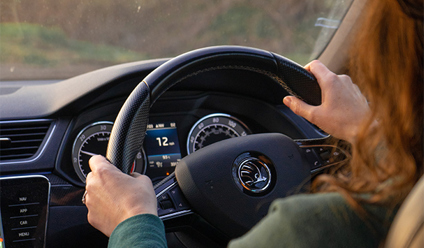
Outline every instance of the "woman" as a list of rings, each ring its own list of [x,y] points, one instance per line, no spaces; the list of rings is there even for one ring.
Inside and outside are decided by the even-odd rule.
[[[313,191],[318,194],[298,195],[275,201],[271,206],[268,216],[244,236],[230,242],[229,247],[291,246],[295,247],[344,246],[374,247],[382,244],[397,208],[423,173],[423,1],[403,0],[369,1],[367,17],[363,24],[351,54],[350,73],[353,79],[362,89],[371,106],[348,76],[334,74],[318,61],[314,61],[305,67],[317,78],[322,90],[322,104],[316,108],[290,96],[285,98],[284,103],[297,114],[307,119],[335,137],[352,142],[352,159],[349,165],[330,175],[322,175],[313,182]],[[87,187],[86,204],[89,210],[88,219],[91,224],[110,237],[109,246],[166,247],[163,225],[157,216],[156,200],[151,182],[146,176],[138,175],[129,176],[122,173],[102,157],[96,156],[89,161],[92,171],[87,177]]]

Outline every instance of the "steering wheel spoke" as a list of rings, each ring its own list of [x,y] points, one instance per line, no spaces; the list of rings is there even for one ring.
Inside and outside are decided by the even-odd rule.
[[[347,142],[342,140],[339,140],[329,135],[327,137],[319,139],[300,139],[295,141],[303,151],[311,167],[311,173],[317,173],[327,168],[342,164],[348,161],[351,157],[349,150],[351,145]]]
[[[158,215],[163,221],[173,219],[191,214],[192,212],[191,208],[188,202],[184,196],[179,186],[174,173],[172,174],[159,183],[155,187],[155,192],[157,200],[158,211]]]

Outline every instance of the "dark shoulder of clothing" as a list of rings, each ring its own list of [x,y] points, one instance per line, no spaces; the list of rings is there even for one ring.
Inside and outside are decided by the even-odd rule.
[[[298,195],[276,200],[271,205],[268,215],[247,233],[243,236],[230,242],[228,248],[269,247],[294,247],[298,248],[307,247],[378,247],[386,236],[397,209],[390,209],[383,207],[367,205],[362,206],[367,212],[367,216],[360,216],[345,200],[339,193],[323,193],[322,194]],[[158,248],[167,247],[163,223],[157,216],[146,214],[131,217],[119,224],[112,233],[109,242],[109,248],[120,247],[153,247]]]
[[[345,200],[339,193],[319,193],[321,194],[301,195],[297,195],[274,201],[271,206],[268,215],[262,220],[245,235],[230,242],[229,248],[248,247],[294,247],[298,248],[305,247],[378,247],[385,238],[397,209],[388,209],[384,207],[367,205],[362,206],[368,214],[364,216],[359,215]]]
[[[165,231],[163,223],[157,216],[149,214],[142,214],[131,217],[122,222],[115,228],[110,237],[108,245],[108,248],[127,247],[131,247],[138,248],[136,247],[151,248],[166,248],[167,244],[165,236]]]

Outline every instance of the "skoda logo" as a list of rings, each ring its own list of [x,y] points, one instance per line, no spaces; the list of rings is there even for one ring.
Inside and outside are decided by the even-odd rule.
[[[267,164],[256,158],[251,157],[242,161],[239,165],[237,172],[237,178],[242,187],[247,190],[253,193],[262,193],[270,187],[271,181],[271,174],[270,169]]]

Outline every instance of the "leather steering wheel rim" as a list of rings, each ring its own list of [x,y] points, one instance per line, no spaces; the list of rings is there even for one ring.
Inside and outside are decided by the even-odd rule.
[[[265,75],[271,79],[290,94],[296,96],[310,104],[318,106],[321,102],[321,91],[317,82],[313,75],[296,63],[282,56],[266,51],[247,47],[229,46],[220,46],[201,49],[186,53],[168,61],[149,74],[132,92],[122,107],[116,119],[111,133],[106,156],[109,161],[125,173],[129,174],[137,152],[142,148],[148,121],[149,109],[166,90],[187,78],[209,71],[230,69],[237,70],[246,70]]]

